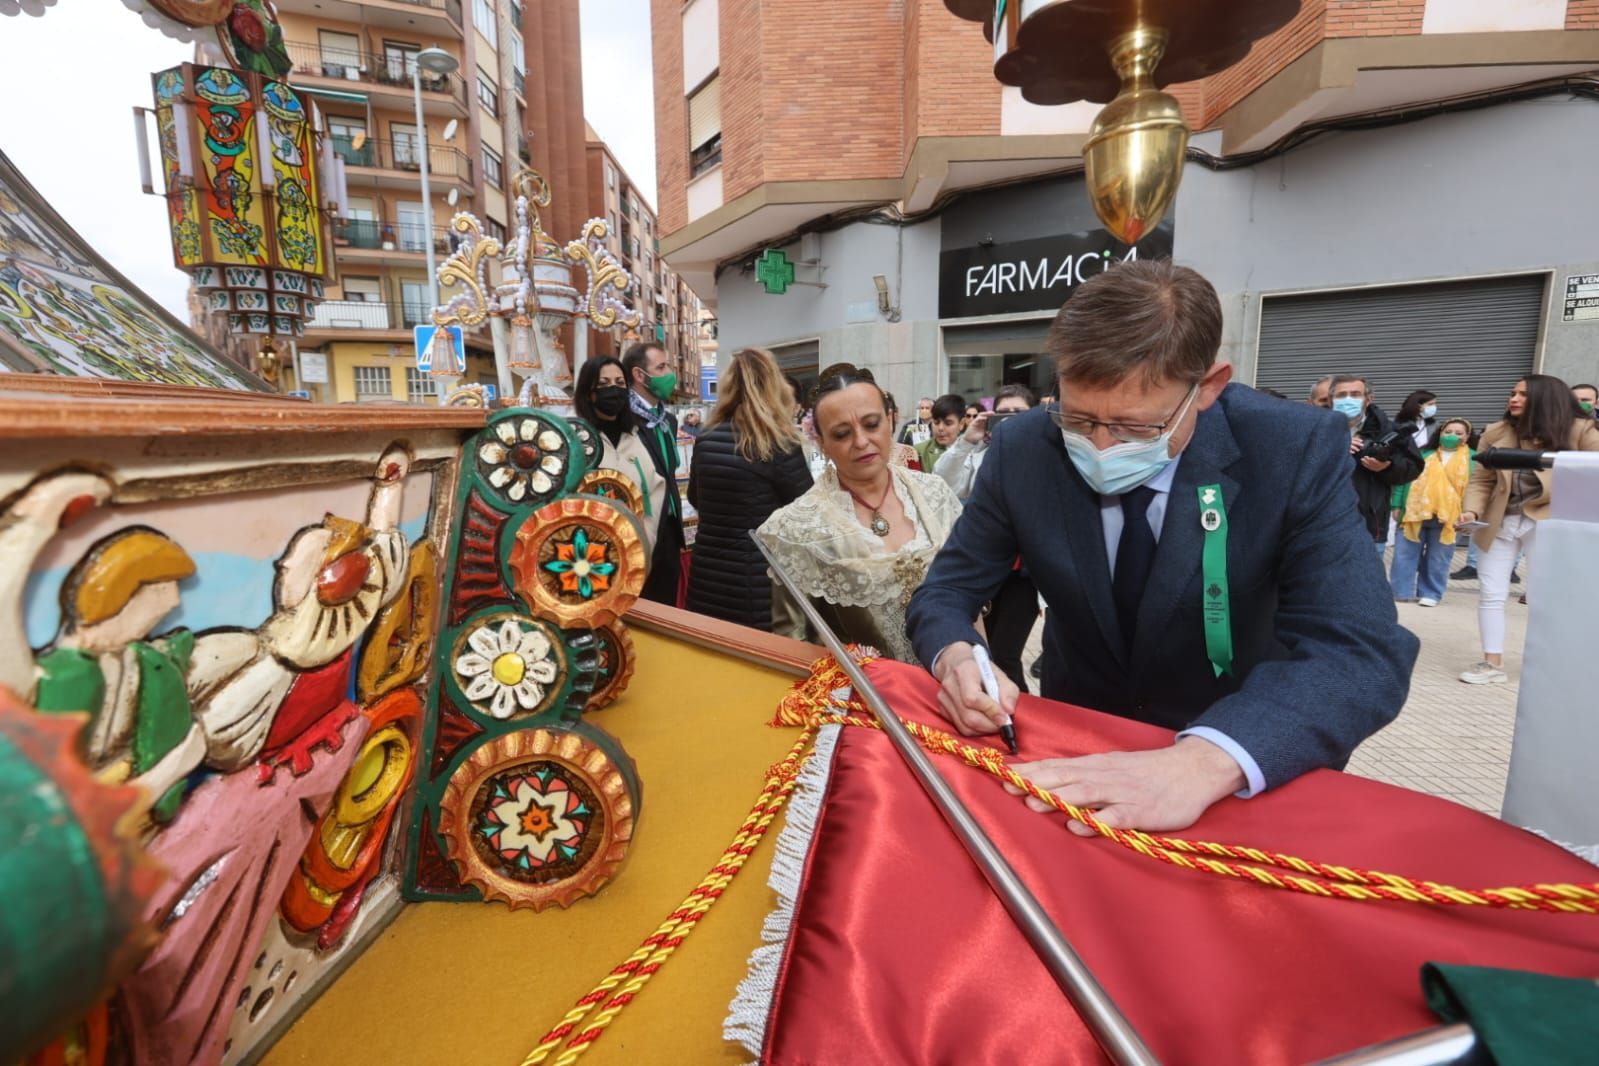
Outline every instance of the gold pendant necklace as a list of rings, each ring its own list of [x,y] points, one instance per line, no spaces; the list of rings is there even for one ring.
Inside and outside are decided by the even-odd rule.
[[[841,485],[858,505],[871,512],[869,530],[880,538],[885,538],[889,535],[891,528],[890,524],[881,512],[881,507],[886,501],[888,494],[892,492],[892,474],[888,485],[883,495],[875,506],[867,502],[840,481]]]

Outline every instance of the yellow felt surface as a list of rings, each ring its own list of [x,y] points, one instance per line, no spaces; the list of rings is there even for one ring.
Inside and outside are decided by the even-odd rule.
[[[579,997],[632,952],[699,882],[729,842],[761,790],[766,769],[797,740],[797,731],[765,726],[793,677],[634,629],[638,669],[624,698],[588,719],[618,737],[636,761],[643,784],[643,809],[629,857],[618,878],[594,898],[539,913],[480,903],[412,903],[264,1057],[267,1066],[338,1064],[342,1066],[516,1066]],[[750,1056],[721,1039],[721,1022],[774,897],[765,882],[780,818],[732,886],[663,969],[583,1058],[582,1063],[739,1063]]]

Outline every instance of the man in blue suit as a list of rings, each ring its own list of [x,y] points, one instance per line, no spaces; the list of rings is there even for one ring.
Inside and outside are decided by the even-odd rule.
[[[1319,767],[1341,767],[1357,744],[1394,718],[1406,696],[1419,641],[1398,625],[1392,595],[1355,505],[1347,422],[1324,410],[1274,399],[1230,382],[1232,366],[1217,362],[1222,318],[1215,290],[1201,275],[1163,259],[1122,263],[1084,283],[1056,317],[1047,345],[1057,360],[1059,402],[1015,417],[996,434],[963,514],[909,605],[907,625],[917,655],[940,678],[940,709],[962,734],[992,733],[1014,712],[1018,690],[1000,674],[1000,701],[987,697],[972,647],[980,641],[972,622],[1021,558],[1049,608],[1043,647],[1042,695],[1179,730],[1169,748],[1037,761],[1016,769],[1072,804],[1096,808],[1107,825],[1152,830],[1184,829],[1227,794],[1252,795]]]

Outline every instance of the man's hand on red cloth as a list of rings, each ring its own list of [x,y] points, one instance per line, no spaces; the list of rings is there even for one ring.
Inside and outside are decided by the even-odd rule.
[[[1000,690],[1000,700],[998,704],[984,692],[981,673],[969,643],[961,642],[949,645],[935,659],[935,669],[940,685],[937,699],[940,713],[964,736],[994,734],[1014,714],[1020,691],[1003,672],[995,671]]]
[[[1017,773],[1071,805],[1095,809],[1098,819],[1109,827],[1153,831],[1176,831],[1192,825],[1212,803],[1245,787],[1244,773],[1228,752],[1200,737],[1184,737],[1169,747],[1145,751],[1113,752],[1011,765]],[[1088,827],[1072,820],[1067,828],[1081,836],[1097,835]],[[1025,801],[1033,810],[1043,812],[1054,809],[1030,796]],[[1019,796],[1021,791],[1007,784],[1006,789]]]

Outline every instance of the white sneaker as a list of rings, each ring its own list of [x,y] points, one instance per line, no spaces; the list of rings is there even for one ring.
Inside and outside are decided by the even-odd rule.
[[[1470,684],[1499,684],[1508,682],[1508,675],[1501,669],[1484,660],[1458,675],[1461,681]]]
[[[1439,601],[1431,598],[1423,597],[1418,600],[1419,606],[1424,607],[1436,607],[1439,605]]]

